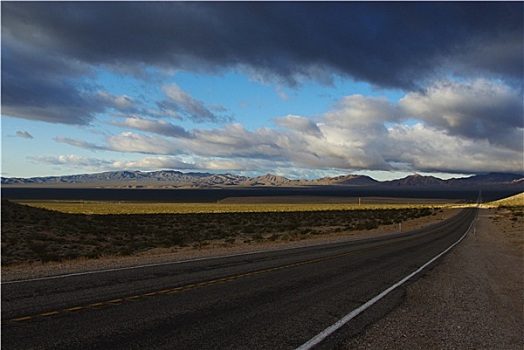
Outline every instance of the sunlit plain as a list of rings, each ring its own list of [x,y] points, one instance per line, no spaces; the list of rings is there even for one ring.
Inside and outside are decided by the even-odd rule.
[[[386,203],[382,204],[342,204],[306,203],[302,204],[296,203],[237,203],[233,204],[215,203],[154,203],[124,202],[60,202],[48,201],[46,202],[21,202],[21,204],[29,205],[35,207],[72,214],[169,214],[192,213],[224,213],[247,212],[290,212],[313,211],[340,210],[375,209],[392,209],[450,207],[457,204],[450,203],[420,204],[400,203],[390,204]]]

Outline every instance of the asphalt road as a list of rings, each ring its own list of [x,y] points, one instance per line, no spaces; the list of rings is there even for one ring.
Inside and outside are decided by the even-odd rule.
[[[425,229],[393,236],[319,246],[234,256],[57,278],[2,284],[2,349],[295,349],[356,308],[414,271],[455,242],[466,232],[476,214],[476,209],[465,209],[451,219],[439,222]],[[354,333],[388,312],[399,303],[403,296],[400,288],[337,331],[320,345],[324,348],[333,348],[337,342]]]

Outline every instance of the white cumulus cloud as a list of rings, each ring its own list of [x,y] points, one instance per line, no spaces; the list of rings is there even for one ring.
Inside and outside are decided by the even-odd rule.
[[[273,119],[279,128],[266,127],[250,130],[240,123],[229,124],[213,129],[194,129],[187,131],[166,121],[135,117],[130,117],[114,124],[155,135],[130,132],[107,136],[103,145],[62,137],[56,141],[88,149],[157,155],[162,157],[150,157],[127,164],[139,167],[249,171],[278,169],[283,173],[286,168],[296,173],[298,169],[342,169],[347,171],[368,170],[468,173],[495,171],[522,172],[522,142],[524,135],[522,125],[522,107],[517,105],[518,97],[516,91],[497,81],[475,80],[456,82],[438,82],[423,92],[409,93],[396,104],[384,97],[368,97],[360,95],[345,96],[330,110],[313,118],[291,114]]]

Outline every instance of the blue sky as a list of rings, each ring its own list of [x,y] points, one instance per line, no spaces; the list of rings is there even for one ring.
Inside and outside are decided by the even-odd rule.
[[[122,2],[32,3],[2,2],[2,177],[28,177],[99,172],[128,169],[146,171],[163,169],[255,175],[273,173],[291,178],[313,178],[343,174],[367,174],[379,180],[398,178],[415,172],[447,178],[487,172],[523,172],[523,144],[522,77],[523,70],[522,3],[274,3],[179,3],[134,3]]]

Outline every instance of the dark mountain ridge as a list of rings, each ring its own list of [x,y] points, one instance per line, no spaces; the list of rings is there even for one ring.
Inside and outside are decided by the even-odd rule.
[[[494,173],[475,175],[465,178],[455,178],[444,180],[433,176],[411,175],[401,179],[380,182],[368,176],[360,175],[346,175],[308,180],[291,180],[279,175],[270,174],[254,177],[249,177],[231,174],[218,174],[191,172],[187,173],[171,170],[149,172],[135,171],[121,171],[61,176],[22,178],[11,177],[13,178],[1,177],[1,186],[12,187],[82,187],[105,188],[211,188],[234,187],[296,187],[319,186],[374,186],[397,187],[446,187],[503,186],[524,186],[524,176],[520,174]]]

